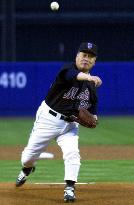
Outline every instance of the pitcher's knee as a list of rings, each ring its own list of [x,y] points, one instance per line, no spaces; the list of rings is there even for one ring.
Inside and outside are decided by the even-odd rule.
[[[22,166],[27,167],[33,167],[35,165],[35,161],[36,161],[34,157],[28,156],[27,157],[22,155],[21,160]]]
[[[79,152],[75,151],[71,151],[73,152],[69,152],[65,154],[64,154],[63,158],[65,162],[70,162],[68,163],[80,165],[80,156]]]

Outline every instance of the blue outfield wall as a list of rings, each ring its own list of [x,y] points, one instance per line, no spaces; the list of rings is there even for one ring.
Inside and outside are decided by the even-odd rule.
[[[27,62],[20,63],[0,63],[0,116],[13,116],[20,115],[24,116],[29,115],[34,115],[38,106],[45,97],[49,88],[55,77],[58,72],[63,64],[63,62],[49,62],[43,63]],[[98,62],[92,71],[92,74],[100,76],[103,82],[102,86],[98,90],[99,103],[98,110],[99,115],[127,115],[134,114],[134,78],[133,80],[134,72],[134,62],[108,62],[102,63]]]

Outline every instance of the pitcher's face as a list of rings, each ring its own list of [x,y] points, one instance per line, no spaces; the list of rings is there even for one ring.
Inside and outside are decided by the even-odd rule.
[[[85,73],[88,73],[95,64],[96,60],[96,56],[95,56],[91,53],[79,52],[76,57],[76,65],[78,69],[79,70]]]

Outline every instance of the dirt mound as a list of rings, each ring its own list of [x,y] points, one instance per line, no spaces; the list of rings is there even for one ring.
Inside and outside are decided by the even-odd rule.
[[[20,188],[15,188],[14,184],[8,183],[0,183],[0,205],[25,205],[23,204],[30,205],[53,205],[65,204],[63,201],[63,195],[64,185],[47,185],[43,184],[39,185],[33,184],[27,184]],[[77,184],[76,187],[76,195],[77,199],[75,203],[75,204],[90,205],[133,205],[134,203],[134,185],[132,184],[91,184],[81,185]]]

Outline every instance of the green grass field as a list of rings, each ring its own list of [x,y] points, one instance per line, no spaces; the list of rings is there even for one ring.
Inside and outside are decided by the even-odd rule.
[[[134,160],[82,160],[81,164],[82,163],[79,176],[79,182],[84,182],[88,183],[93,182],[134,182]],[[59,182],[63,182],[64,172],[64,170],[63,161],[59,160],[44,160],[38,162],[38,166],[36,167],[36,171],[30,175],[29,180],[30,183],[36,183]],[[13,160],[15,161],[8,160],[4,161],[0,160],[0,167],[1,165],[0,172],[0,182],[14,182],[19,171],[21,167],[19,161]]]
[[[80,145],[97,145],[95,144],[102,145],[120,145],[130,145],[134,144],[134,117],[101,117],[99,120],[99,124],[97,128],[95,129],[88,129],[81,127],[80,128]],[[0,145],[26,145],[27,141],[29,137],[29,132],[30,134],[33,125],[34,119],[32,118],[4,118],[0,119],[0,131],[1,135],[0,140]]]
[[[134,145],[134,117],[101,117],[98,127],[95,129],[86,129],[80,126],[80,145],[127,145]],[[134,182],[134,160],[82,160],[82,164],[79,177],[79,182]],[[1,146],[5,146],[9,145],[11,146],[22,145],[26,145],[30,133],[33,125],[34,119],[32,118],[0,118],[0,131],[1,129],[0,144]],[[32,174],[28,182],[63,182],[64,168],[62,160],[44,160],[39,162],[35,173]],[[0,182],[14,182],[19,171],[21,167],[20,161],[14,160],[0,160]]]

